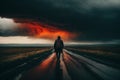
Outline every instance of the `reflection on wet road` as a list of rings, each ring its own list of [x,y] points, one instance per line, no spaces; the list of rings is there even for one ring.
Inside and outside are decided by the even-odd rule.
[[[32,69],[26,73],[25,72],[24,76],[22,76],[21,80],[49,80],[47,79],[53,80],[54,78],[53,74],[54,75],[53,73],[55,68],[56,60],[55,53],[52,54],[45,60],[39,65],[36,67]]]
[[[40,64],[33,68],[27,71],[26,71],[21,75],[17,76],[20,78],[19,79],[17,78],[14,80],[120,80],[120,70],[116,69],[113,68],[97,62],[89,59],[85,57],[79,55],[71,52],[72,51],[64,50],[63,54],[61,54],[60,60],[57,60],[56,55],[56,53],[54,53],[50,54],[50,55],[47,59],[43,60]]]

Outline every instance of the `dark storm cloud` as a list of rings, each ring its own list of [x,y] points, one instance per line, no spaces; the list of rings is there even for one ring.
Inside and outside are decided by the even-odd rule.
[[[21,19],[30,19],[37,20],[41,22],[44,22],[51,25],[57,25],[55,26],[72,32],[83,33],[75,40],[109,40],[120,39],[119,35],[120,35],[119,29],[120,23],[120,0],[0,0],[0,16],[7,17],[9,17]]]

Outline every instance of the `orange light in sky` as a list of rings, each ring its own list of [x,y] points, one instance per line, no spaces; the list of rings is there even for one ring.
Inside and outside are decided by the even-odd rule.
[[[63,40],[69,40],[76,37],[77,35],[75,33],[71,33],[67,31],[57,28],[49,26],[45,27],[47,26],[43,26],[37,23],[22,23],[20,27],[20,29],[21,29],[29,35],[34,37],[37,38],[53,39],[55,39],[57,38],[57,36],[61,36]]]

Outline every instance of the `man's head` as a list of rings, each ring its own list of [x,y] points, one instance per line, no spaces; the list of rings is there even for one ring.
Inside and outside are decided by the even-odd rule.
[[[59,35],[57,39],[61,39],[61,37]]]

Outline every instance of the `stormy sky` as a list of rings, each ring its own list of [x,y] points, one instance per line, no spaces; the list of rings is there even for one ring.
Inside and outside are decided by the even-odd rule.
[[[50,40],[50,37],[46,37],[46,35],[50,34],[51,31],[49,30],[53,30],[56,34],[57,35],[51,34],[52,35],[56,36],[62,33],[63,35],[61,36],[67,37],[67,41],[69,39],[76,41],[102,41],[100,42],[109,41],[118,41],[120,42],[120,17],[120,0],[0,0],[0,16],[2,20],[3,18],[3,17],[12,19],[15,24],[11,24],[14,25],[10,28],[15,28],[13,29],[9,30],[10,24],[8,28],[9,29],[4,29],[6,27],[7,24],[4,24],[5,26],[4,28],[2,27],[1,26],[4,23],[0,23],[0,36],[2,37],[11,36],[36,36],[33,34],[37,34],[38,32],[29,33],[31,32],[36,30],[36,25],[37,25],[37,30],[43,29],[46,30],[45,28],[49,29],[48,30],[48,34],[45,35],[40,38],[49,38]],[[35,25],[35,29],[33,31],[33,28],[31,31],[31,27],[30,24],[32,24],[32,29]],[[13,27],[16,26],[21,26],[22,24],[22,29],[18,27]],[[41,28],[38,29],[38,26],[39,27]],[[67,36],[64,35],[67,34]]]

